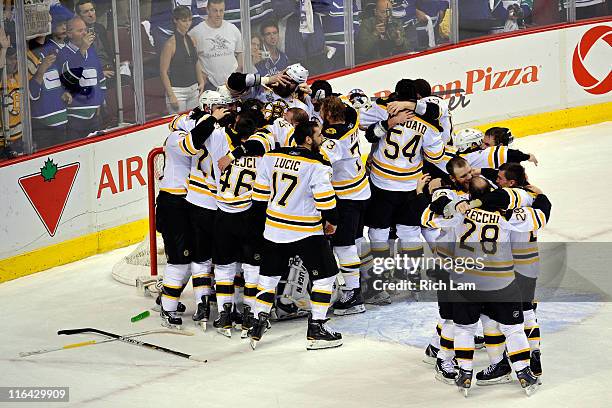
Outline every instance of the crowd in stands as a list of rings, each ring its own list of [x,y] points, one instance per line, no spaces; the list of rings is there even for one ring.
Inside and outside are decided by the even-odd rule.
[[[114,20],[111,0],[51,0],[51,34],[29,40],[27,58],[34,151],[82,138],[101,130],[121,126],[118,111],[117,94],[124,94],[122,110],[124,123],[130,123],[134,106],[132,85],[130,0],[117,0]],[[245,58],[240,13],[240,0],[140,0],[147,120],[189,109],[203,90],[218,88],[233,71],[245,72]],[[298,61],[314,75],[345,68],[344,0],[250,0],[251,72],[273,76]],[[355,61],[358,64],[402,54],[424,50],[449,42],[451,14],[448,0],[352,0]],[[564,21],[565,0],[460,0],[459,5],[459,39],[464,40],[493,33],[512,31],[532,25]],[[3,94],[2,137],[0,141],[0,158],[9,158],[24,153],[18,97],[19,79],[16,60],[13,0],[2,0],[4,4],[3,28],[0,32],[0,82]],[[609,1],[603,0],[576,1],[578,19],[609,15]],[[158,89],[159,95],[147,94]]]

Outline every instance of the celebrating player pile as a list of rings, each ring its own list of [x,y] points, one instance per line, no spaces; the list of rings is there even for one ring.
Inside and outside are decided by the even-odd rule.
[[[456,386],[467,396],[473,382],[473,360],[480,320],[491,365],[475,375],[478,386],[512,382],[512,370],[529,396],[539,387],[542,372],[538,327],[533,300],[539,263],[536,234],[549,220],[551,205],[544,193],[528,183],[522,161],[537,163],[535,156],[508,147],[513,138],[509,128],[492,128],[483,133],[473,128],[455,132],[447,102],[432,94],[427,80],[400,79],[393,93],[372,103],[362,90],[354,89],[346,96],[335,94],[327,81],[315,81],[312,90],[307,84],[308,70],[297,63],[271,78],[234,72],[217,91],[204,91],[198,107],[173,119],[164,148],[166,161],[157,204],[157,226],[162,235],[168,260],[161,296],[161,316],[166,327],[182,327],[180,295],[191,275],[197,307],[193,320],[205,331],[213,302],[218,310],[212,326],[229,338],[236,327],[256,350],[274,321],[308,315],[306,348],[310,350],[342,346],[343,336],[327,326],[329,307],[339,316],[366,312],[365,304],[389,304],[392,296],[376,284],[382,281],[422,281],[420,264],[426,241],[435,259],[453,261],[426,272],[428,279],[436,282],[440,317],[425,359],[435,365],[435,378]],[[395,253],[409,260],[402,268],[373,269]],[[360,148],[367,142],[372,145],[365,163]],[[466,268],[468,258],[480,260]],[[363,238],[366,225],[369,239]]]

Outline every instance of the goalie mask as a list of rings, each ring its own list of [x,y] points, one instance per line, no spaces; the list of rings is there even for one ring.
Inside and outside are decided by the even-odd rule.
[[[364,91],[360,89],[352,89],[348,94],[348,99],[352,107],[356,110],[363,108],[367,110],[371,107],[371,102],[370,98],[366,95]]]
[[[290,108],[287,102],[279,98],[278,100],[271,102],[265,104],[262,112],[267,123],[272,123],[277,119],[283,117],[285,112]]]
[[[456,133],[452,136],[453,144],[457,148],[459,152],[463,152],[467,150],[476,148],[477,150],[483,144],[484,134],[480,130],[471,128],[467,128],[460,131]]]

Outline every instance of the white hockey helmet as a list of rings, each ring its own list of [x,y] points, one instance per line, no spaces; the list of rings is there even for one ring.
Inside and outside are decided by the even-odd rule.
[[[287,76],[288,76],[294,81],[299,84],[304,83],[308,80],[309,71],[299,63],[288,66],[285,72]]]
[[[200,95],[199,100],[199,106],[202,111],[210,110],[213,105],[226,105],[231,103],[234,101],[231,97],[229,98],[218,91],[206,90]]]
[[[467,150],[473,147],[477,147],[481,146],[483,142],[484,136],[483,132],[477,129],[471,128],[466,128],[456,133],[452,136],[453,144],[460,152]]]
[[[217,92],[226,100],[225,104],[229,104],[234,103],[238,100],[237,99],[232,92],[226,85],[222,85],[217,88]]]

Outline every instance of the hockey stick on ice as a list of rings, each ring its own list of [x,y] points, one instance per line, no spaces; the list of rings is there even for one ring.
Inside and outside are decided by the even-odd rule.
[[[60,347],[36,350],[35,351],[21,352],[19,354],[20,357],[27,357],[33,355],[43,354],[55,351],[76,348],[90,345],[99,344],[116,341],[118,340],[114,338],[110,338],[105,340],[92,340],[84,342],[74,343],[68,344]],[[187,331],[183,331],[164,329],[157,329],[136,333],[128,334],[122,337],[131,338],[151,334],[158,334],[162,333],[175,334],[190,336],[194,335],[194,333]]]
[[[156,345],[149,343],[139,341],[131,338],[93,328],[82,328],[80,329],[70,329],[58,331],[58,335],[68,335],[91,332],[101,334],[119,341],[146,348],[159,351],[180,357],[192,360],[206,363],[208,361],[198,356],[188,354]]]

